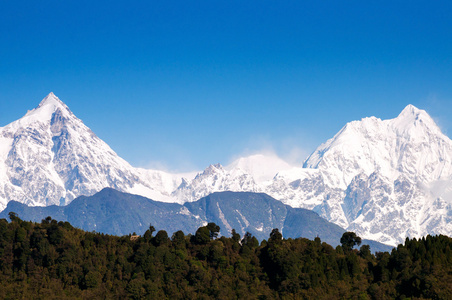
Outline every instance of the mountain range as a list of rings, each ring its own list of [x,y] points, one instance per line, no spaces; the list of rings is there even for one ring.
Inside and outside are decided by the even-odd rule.
[[[9,201],[13,200],[31,206],[67,205],[78,196],[90,196],[106,187],[164,202],[172,202],[182,204],[192,202],[216,192],[225,191],[264,193],[292,207],[314,210],[322,217],[348,230],[354,231],[362,237],[393,245],[400,243],[407,237],[419,237],[428,234],[452,235],[452,141],[442,133],[431,117],[424,111],[409,104],[395,119],[383,120],[372,117],[348,123],[331,139],[318,147],[306,160],[302,166],[292,166],[274,155],[255,155],[241,158],[224,167],[219,164],[210,165],[204,171],[184,174],[173,174],[161,171],[135,168],[121,158],[104,142],[100,139],[51,92],[35,109],[30,111],[22,118],[0,129],[0,210],[5,209]]]
[[[331,245],[337,246],[345,230],[338,226],[325,220],[312,211],[300,208],[293,208],[263,193],[239,192],[217,192],[193,202],[187,202],[183,204],[158,202],[141,196],[124,193],[110,188],[106,188],[92,196],[81,196],[75,199],[67,206],[31,207],[15,201],[10,201],[5,209],[0,214],[0,218],[8,218],[9,212],[15,212],[21,219],[40,222],[49,216],[59,221],[68,221],[74,226],[85,230],[123,236],[131,233],[144,234],[151,224],[158,230],[165,230],[170,234],[180,230],[187,234],[194,234],[199,227],[204,226],[209,222],[214,222],[220,226],[220,235],[230,236],[233,228],[243,237],[248,231],[260,241],[269,238],[271,231],[277,227],[286,238],[307,238],[312,240],[317,237]],[[372,251],[390,251],[392,247],[370,240],[363,240],[363,244],[370,245]]]

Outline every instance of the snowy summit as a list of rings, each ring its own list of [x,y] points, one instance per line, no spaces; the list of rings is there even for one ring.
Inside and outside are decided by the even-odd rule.
[[[14,199],[31,206],[64,205],[81,195],[91,195],[107,187],[148,197],[154,200],[181,203],[195,200],[217,191],[240,191],[263,192],[291,206],[312,209],[324,218],[358,234],[363,237],[394,245],[409,237],[440,233],[452,235],[452,141],[442,133],[431,117],[424,111],[409,104],[395,119],[385,120],[372,117],[348,123],[332,138],[321,145],[306,159],[303,166],[292,166],[275,155],[258,154],[239,158],[227,166],[211,165],[205,170],[196,174],[171,174],[163,171],[135,168],[121,158],[74,115],[62,101],[50,92],[37,107],[18,120],[0,129],[0,209],[4,209],[9,201]]]

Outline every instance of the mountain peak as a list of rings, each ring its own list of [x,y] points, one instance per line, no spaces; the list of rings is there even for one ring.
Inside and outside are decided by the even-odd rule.
[[[382,120],[375,118],[366,118],[360,121],[353,121],[344,126],[334,137],[318,147],[308,158],[304,163],[303,168],[319,168],[331,174],[328,184],[344,189],[358,173],[364,172],[367,176],[378,169],[384,170],[383,173],[397,177],[401,170],[410,174],[415,174],[420,178],[426,178],[426,182],[432,178],[436,180],[440,177],[442,173],[446,174],[450,168],[447,164],[450,160],[446,149],[451,149],[452,145],[450,139],[442,133],[440,129],[426,111],[417,108],[410,104],[394,119]]]
[[[64,115],[69,116],[73,116],[73,114],[67,106],[51,91],[40,103],[36,108],[28,112],[25,116],[23,122],[27,119],[30,121],[38,120],[41,121],[50,120],[53,114],[59,109]]]
[[[41,101],[44,102],[51,99],[55,99],[59,100],[57,96],[52,92],[51,92]]]
[[[419,109],[413,105],[412,104],[408,104],[402,111],[397,118],[402,117],[419,116],[420,114],[424,114],[428,115],[426,112],[426,111]]]
[[[48,105],[52,105],[56,107],[60,106],[64,106],[67,110],[67,106],[52,92],[50,92],[40,103],[37,108],[40,108]]]
[[[440,130],[435,122],[425,110],[418,109],[418,108],[410,104],[409,103],[402,111],[398,116],[398,117],[392,120],[391,121],[398,130],[400,132],[407,132],[420,126],[434,131],[435,132],[440,132]]]
[[[211,174],[215,173],[219,171],[223,171],[224,170],[223,166],[219,163],[215,164],[212,164],[207,167],[204,171],[203,174]]]
[[[57,111],[59,113],[57,114],[66,118],[77,119],[67,106],[56,96],[51,92],[39,103],[37,107],[32,110],[29,110],[22,118],[15,121],[5,126],[6,130],[13,132],[21,128],[26,128],[36,123],[46,123],[51,122],[52,118]]]

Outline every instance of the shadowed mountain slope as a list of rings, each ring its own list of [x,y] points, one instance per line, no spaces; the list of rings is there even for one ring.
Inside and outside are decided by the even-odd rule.
[[[183,205],[172,203],[157,202],[144,197],[120,192],[110,188],[106,188],[90,197],[80,196],[66,206],[30,207],[15,201],[10,201],[6,209],[0,213],[0,218],[7,218],[9,212],[16,212],[21,219],[39,222],[49,216],[60,221],[68,221],[74,226],[85,230],[117,235],[125,235],[135,232],[142,235],[151,223],[157,230],[166,230],[170,235],[179,230],[192,234],[200,227],[209,222],[214,222],[221,227],[220,234],[228,236],[233,228],[242,236],[248,231],[260,240],[268,239],[270,233],[273,228],[279,228],[285,238],[296,238],[301,237],[312,239],[318,236],[323,241],[334,246],[338,245],[341,237],[345,230],[334,224],[327,221],[311,211],[299,208],[293,208],[282,203],[263,193],[239,192],[220,192],[212,194],[197,201]],[[377,242],[373,247],[372,251],[387,251],[392,248]]]

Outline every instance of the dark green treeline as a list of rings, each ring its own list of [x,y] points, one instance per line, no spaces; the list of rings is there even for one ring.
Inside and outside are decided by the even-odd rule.
[[[219,227],[212,223],[198,229],[195,235],[186,235],[180,230],[169,237],[166,231],[156,231],[152,226],[143,236],[135,239],[131,236],[117,237],[76,229],[67,222],[58,222],[48,217],[40,223],[25,222],[12,212],[10,222],[0,218],[0,299],[102,298],[115,299],[331,299],[400,299],[411,298],[452,299],[452,239],[445,236],[428,236],[419,240],[408,240],[390,253],[379,253],[372,255],[368,246],[363,246],[358,250],[352,250],[349,243],[334,248],[317,238],[313,241],[306,239],[283,239],[278,230],[274,229],[268,240],[260,244],[250,233],[241,238],[234,230],[231,238],[218,237]]]

